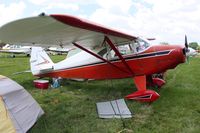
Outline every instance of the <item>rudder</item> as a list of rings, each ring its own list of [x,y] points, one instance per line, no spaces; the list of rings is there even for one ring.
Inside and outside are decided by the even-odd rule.
[[[43,48],[39,47],[32,47],[31,56],[30,61],[31,71],[33,75],[37,75],[48,72],[53,70],[53,66],[54,64],[50,58],[44,50]]]

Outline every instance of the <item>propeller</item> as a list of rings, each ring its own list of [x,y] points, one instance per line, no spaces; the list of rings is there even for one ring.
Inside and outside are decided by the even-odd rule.
[[[187,36],[185,34],[185,52],[189,52],[188,45]]]
[[[185,46],[184,50],[187,60],[188,63],[189,61],[189,56],[187,54],[189,51],[188,45],[187,36],[185,34]]]

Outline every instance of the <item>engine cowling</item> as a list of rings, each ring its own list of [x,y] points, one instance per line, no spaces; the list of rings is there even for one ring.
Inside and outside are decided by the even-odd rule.
[[[134,100],[142,102],[153,102],[157,100],[160,96],[158,93],[152,90],[146,90],[144,91],[137,91],[133,93],[126,96],[125,98],[127,99]]]

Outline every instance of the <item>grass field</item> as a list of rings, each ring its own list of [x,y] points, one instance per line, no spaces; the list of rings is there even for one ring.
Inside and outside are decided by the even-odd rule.
[[[112,100],[120,98],[135,91],[136,89],[131,79],[98,81],[80,82],[70,81],[64,80],[61,87],[58,89],[49,89],[46,91],[42,91],[35,89],[32,83],[33,79],[36,79],[30,73],[26,73],[17,75],[12,75],[13,73],[30,69],[29,66],[29,58],[21,56],[14,58],[7,58],[1,55],[0,60],[0,74],[8,77],[16,81],[27,89],[38,102],[45,111],[45,115],[41,117],[37,123],[28,133],[116,133],[121,131],[124,133],[158,133],[200,133],[200,58],[191,58],[189,64],[186,63],[178,66],[176,69],[168,71],[166,78],[167,83],[159,92],[161,96],[157,101],[150,105],[140,103],[133,101],[126,101],[127,104],[130,110],[134,115],[134,117],[130,119],[126,119],[122,120],[118,119],[99,119],[97,115],[96,107],[95,103],[108,100]],[[63,56],[51,56],[54,62],[61,60],[65,57]]]

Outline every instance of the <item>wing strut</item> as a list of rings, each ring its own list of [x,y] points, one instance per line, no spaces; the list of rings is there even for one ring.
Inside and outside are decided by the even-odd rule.
[[[124,65],[129,71],[133,76],[134,74],[133,72],[127,63],[118,50],[112,42],[106,35],[105,38],[106,41],[115,52],[116,54],[121,60]]]
[[[106,62],[112,66],[116,68],[121,71],[125,72],[126,73],[130,73],[128,71],[124,70],[121,68],[115,65],[109,61],[103,58],[97,54],[79,45],[78,43],[74,42],[73,41],[74,46],[75,46],[88,53],[103,61]]]

